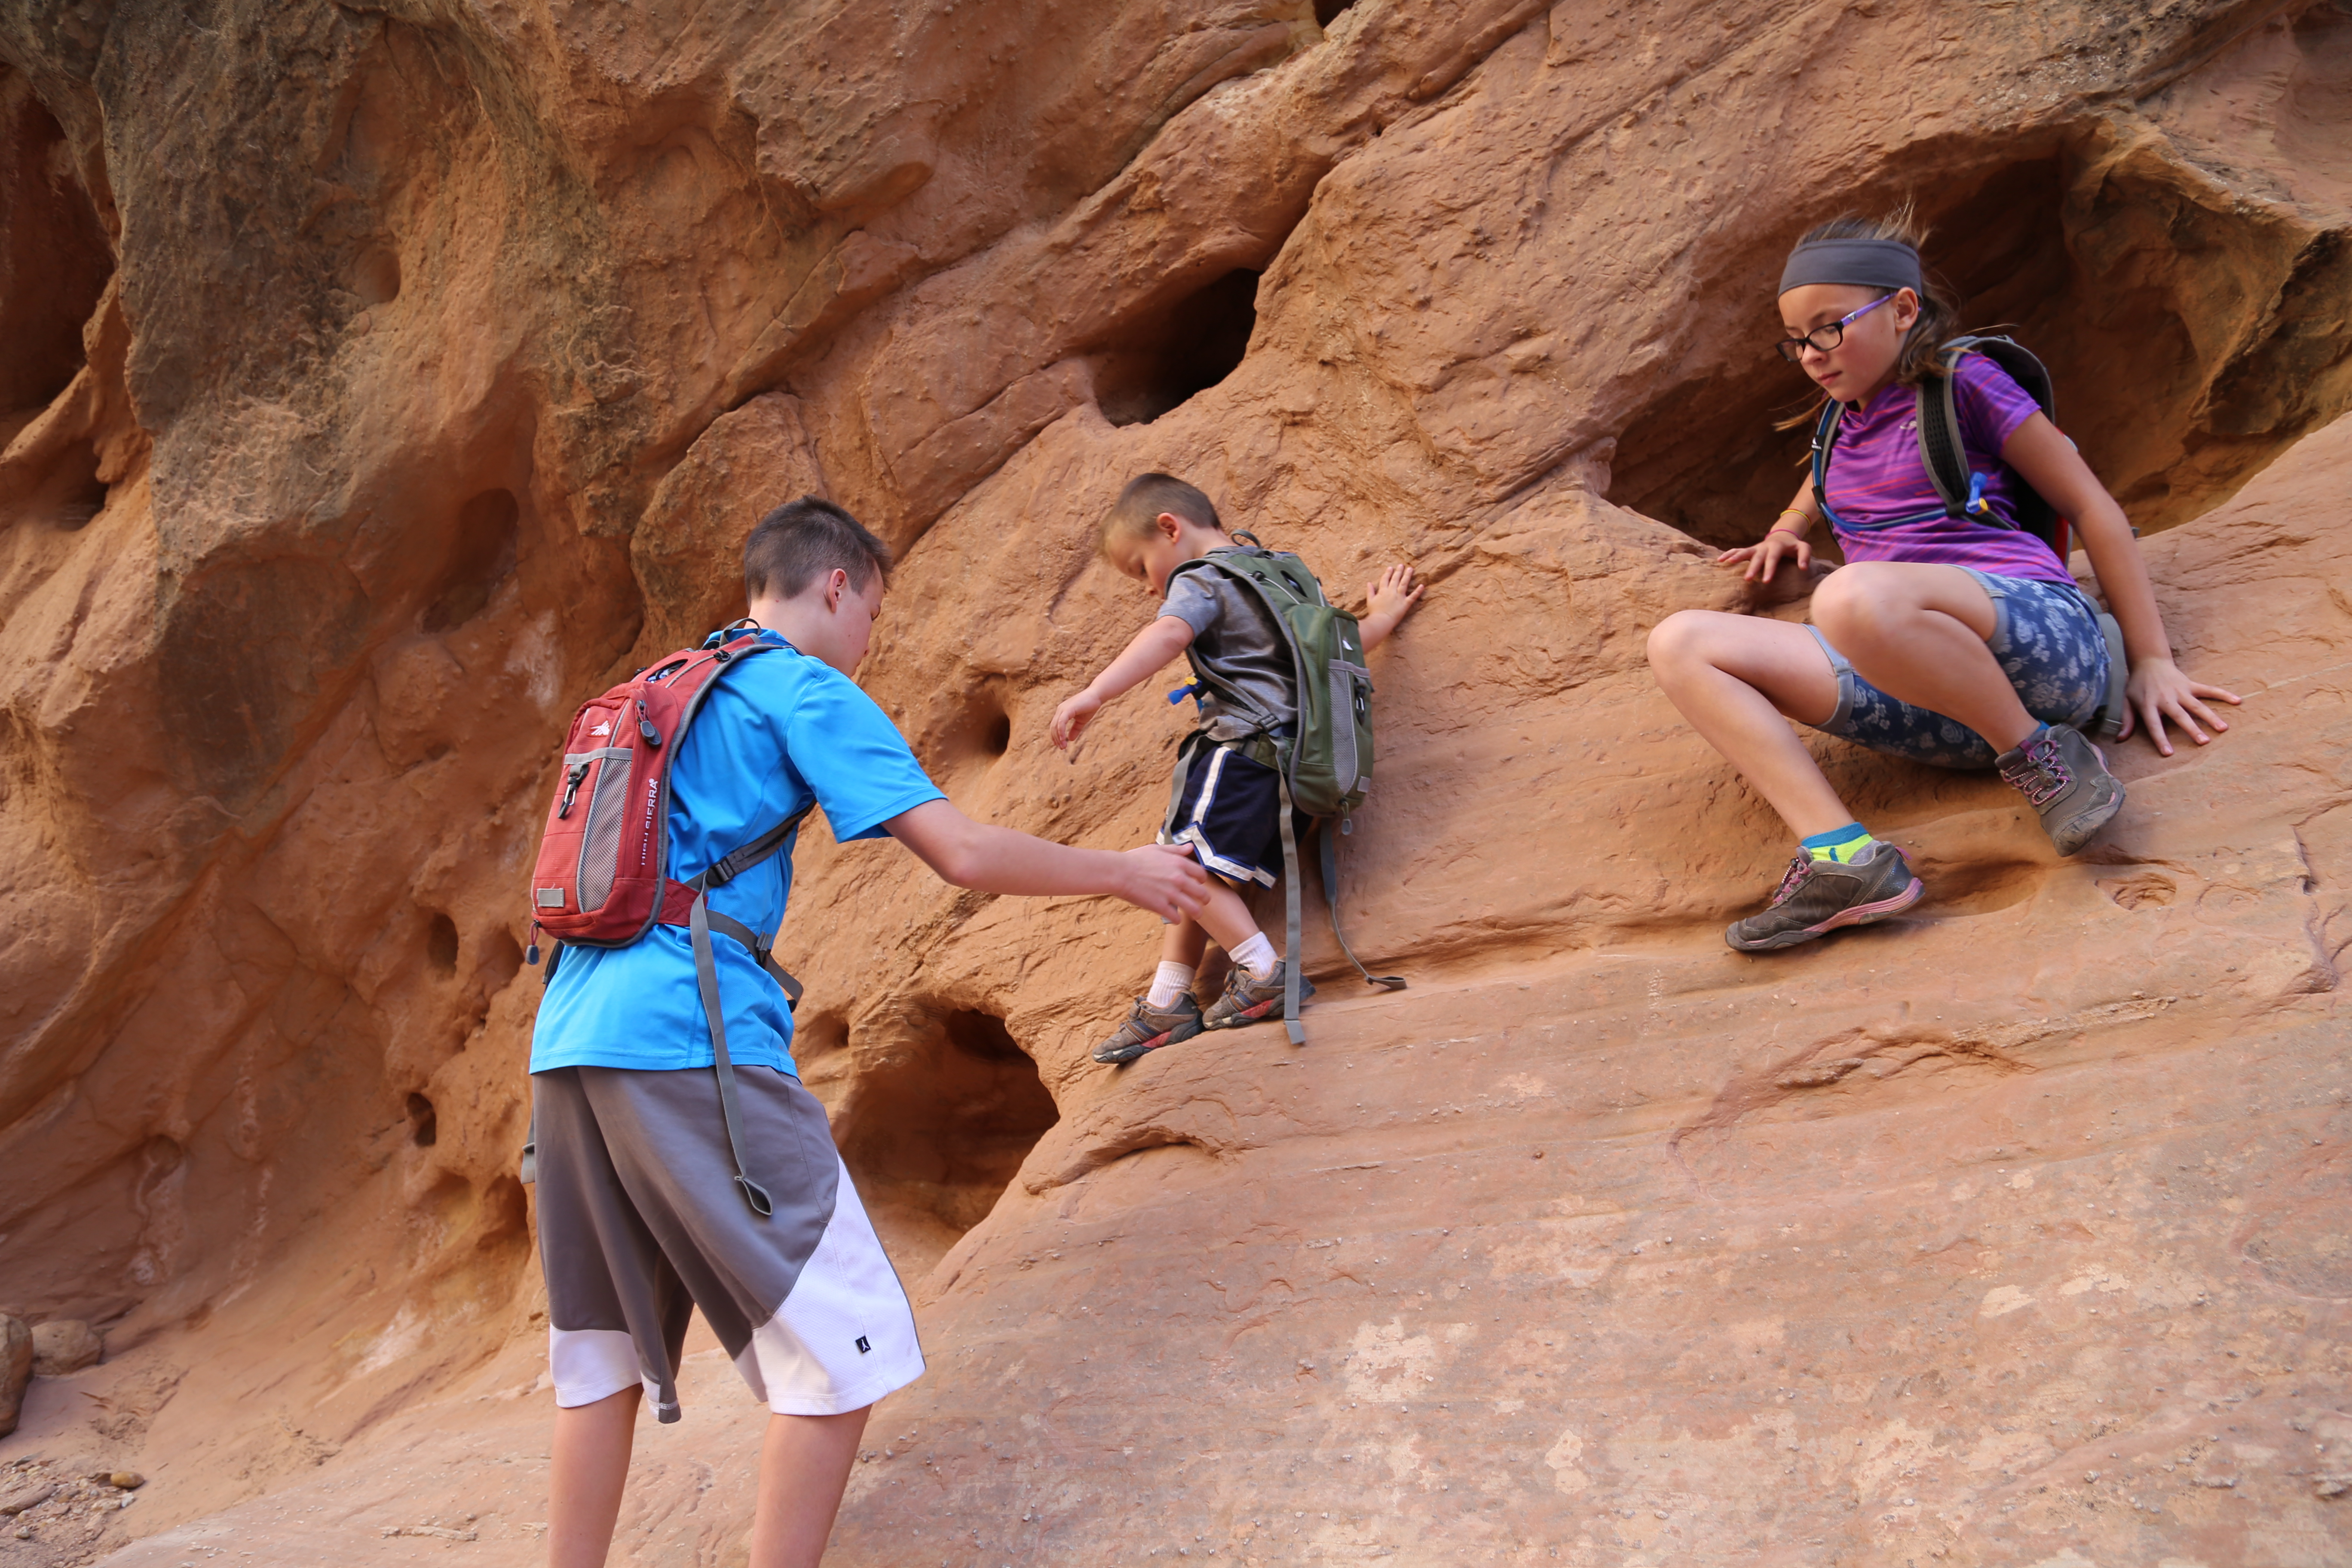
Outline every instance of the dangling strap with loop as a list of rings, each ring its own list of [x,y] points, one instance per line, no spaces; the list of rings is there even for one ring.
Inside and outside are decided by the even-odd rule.
[[[753,1210],[763,1217],[772,1215],[772,1202],[768,1193],[748,1175],[737,1087],[725,1035],[722,1007],[717,981],[706,893],[698,888],[689,914],[689,929],[699,991],[709,1023],[714,1052],[714,1067],[724,1122],[736,1170],[735,1179]]]
[[[1316,826],[1319,836],[1320,865],[1328,913],[1333,934],[1345,955],[1368,984],[1391,991],[1407,989],[1407,982],[1401,976],[1372,976],[1354,953],[1341,929],[1339,915],[1339,887],[1337,858],[1337,836],[1332,819],[1318,819]]]
[[[727,1042],[710,932],[714,926],[751,949],[795,1004],[801,994],[801,984],[772,961],[767,940],[739,922],[708,909],[709,892],[786,849],[811,804],[750,844],[738,848],[683,885],[694,893],[688,920],[698,988],[712,1039],[715,1075],[737,1181],[751,1208],[764,1218],[773,1214],[771,1195],[749,1175],[737,1085]]]
[[[1276,767],[1280,805],[1280,837],[1283,849],[1286,911],[1284,1020],[1292,1046],[1304,1046],[1306,1036],[1300,1017],[1301,994],[1301,897],[1292,801],[1286,765]]]

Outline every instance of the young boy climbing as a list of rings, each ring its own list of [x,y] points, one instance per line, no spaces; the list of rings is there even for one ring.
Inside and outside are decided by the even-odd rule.
[[[532,1047],[538,1232],[548,1291],[556,1416],[551,1470],[550,1561],[557,1568],[591,1568],[607,1559],[641,1399],[649,1393],[663,1421],[677,1420],[676,1369],[690,1311],[698,1307],[756,1395],[770,1405],[749,1555],[753,1568],[804,1568],[820,1561],[870,1405],[920,1374],[924,1365],[909,1306],[832,1142],[824,1109],[797,1081],[788,997],[754,948],[732,939],[777,930],[790,893],[790,839],[783,852],[709,889],[710,933],[656,923],[626,946],[565,946],[537,1018]],[[1172,921],[1202,911],[1208,879],[1188,858],[1152,845],[1124,854],[1066,847],[967,819],[933,786],[895,728],[850,678],[866,651],[885,589],[887,549],[837,506],[803,497],[761,520],[744,551],[750,616],[766,647],[730,654],[679,743],[670,770],[669,875],[695,885],[814,803],[840,841],[891,835],[950,884],[1003,893],[1115,896]],[[709,942],[717,999],[700,986],[696,941]],[[712,1019],[732,1061],[732,1079],[716,1067]]]
[[[2078,853],[2123,805],[2124,791],[2083,731],[2106,694],[2110,656],[2095,609],[2049,543],[2017,526],[2029,486],[2073,524],[2121,630],[2130,674],[2119,739],[2142,723],[2159,752],[2171,755],[2168,720],[2202,744],[2227,726],[2205,704],[2240,699],[2187,676],[2175,662],[2147,571],[2123,511],[2030,395],[1990,356],[1967,352],[1947,369],[1938,352],[1958,323],[1955,307],[1923,274],[1917,231],[1907,209],[1885,220],[1840,219],[1811,230],[1790,254],[1780,283],[1780,353],[1843,407],[1831,433],[1822,502],[1809,480],[1758,543],[1717,557],[1759,584],[1813,568],[1808,535],[1826,516],[1849,563],[1822,578],[1812,595],[1811,626],[1724,612],[1683,610],[1659,624],[1649,640],[1649,660],[1666,695],[1799,836],[1801,847],[1766,910],[1729,926],[1727,942],[1744,952],[1779,950],[1905,910],[1924,891],[1899,847],[1875,839],[1841,800],[1784,717],[1881,752],[1951,768],[1993,767],[2028,799],[2061,855]],[[1924,402],[1948,373],[1976,512],[1950,516],[1920,449]]]
[[[1133,689],[1188,650],[1228,689],[1202,689],[1199,706],[1208,744],[1191,752],[1161,841],[1194,854],[1214,877],[1204,909],[1167,931],[1154,980],[1120,1026],[1093,1054],[1098,1063],[1119,1064],[1201,1032],[1260,1022],[1283,1006],[1287,963],[1259,929],[1235,889],[1245,882],[1272,887],[1280,863],[1281,801],[1276,770],[1249,756],[1246,738],[1268,725],[1286,734],[1297,720],[1297,674],[1284,637],[1257,595],[1220,571],[1185,567],[1240,548],[1204,493],[1173,476],[1150,472],[1129,482],[1101,525],[1097,544],[1104,560],[1162,600],[1158,615],[1088,686],[1058,706],[1050,736],[1064,750],[1075,743],[1104,704]],[[1393,564],[1367,587],[1368,609],[1359,626],[1367,655],[1393,631],[1423,593],[1410,565]],[[1189,991],[1210,939],[1228,955],[1232,966],[1220,997],[1203,1011]],[[1301,977],[1301,996],[1313,991]]]

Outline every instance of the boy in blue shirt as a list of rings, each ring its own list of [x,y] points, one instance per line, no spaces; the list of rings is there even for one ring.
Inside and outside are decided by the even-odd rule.
[[[764,1216],[743,1201],[719,1105],[712,1045],[688,931],[659,924],[628,947],[565,949],[537,1019],[532,1054],[540,1248],[549,1290],[551,1369],[559,1405],[551,1469],[550,1561],[560,1568],[603,1564],[610,1547],[642,1395],[651,1394],[662,1421],[677,1420],[675,1370],[690,1311],[698,1306],[755,1394],[771,1405],[750,1553],[753,1568],[806,1568],[821,1557],[870,1405],[924,1370],[911,1310],[830,1139],[824,1110],[797,1081],[790,1052],[793,1020],[783,991],[750,949],[724,937],[713,941],[723,1026],[738,1077],[749,1171],[773,1202]],[[814,802],[840,840],[894,836],[950,883],[1003,894],[1110,894],[1177,921],[1201,910],[1208,882],[1188,858],[1151,845],[1125,854],[1067,847],[967,819],[933,786],[897,731],[851,679],[870,641],[889,562],[887,548],[838,506],[806,496],[762,518],[745,545],[748,608],[773,650],[735,661],[708,692],[671,768],[669,876],[686,881]],[[779,928],[790,889],[789,852],[712,889],[710,907],[755,932]]]

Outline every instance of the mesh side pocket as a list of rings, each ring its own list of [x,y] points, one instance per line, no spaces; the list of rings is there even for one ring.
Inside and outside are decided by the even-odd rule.
[[[1351,667],[1334,660],[1328,672],[1332,770],[1337,793],[1344,796],[1355,787],[1359,770],[1357,735],[1355,721],[1355,677]]]
[[[599,910],[610,896],[616,873],[620,841],[625,823],[630,769],[625,760],[617,761],[609,756],[598,763],[583,838],[577,887],[582,913]]]

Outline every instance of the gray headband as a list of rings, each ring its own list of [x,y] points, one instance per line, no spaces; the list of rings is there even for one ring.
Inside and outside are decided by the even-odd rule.
[[[1779,293],[1811,284],[1833,284],[1924,292],[1920,258],[1915,247],[1896,240],[1858,238],[1823,238],[1800,244],[1789,256],[1780,283]]]

